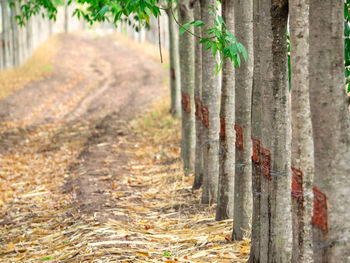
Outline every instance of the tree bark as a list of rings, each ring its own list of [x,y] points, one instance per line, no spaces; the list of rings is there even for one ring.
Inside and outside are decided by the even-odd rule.
[[[10,27],[11,21],[10,23],[9,9],[9,5],[8,0],[1,0],[2,21],[2,25],[3,29],[2,33],[3,47],[3,64],[4,68],[8,68],[12,66],[11,55],[10,57],[11,51],[11,44]]]
[[[289,88],[287,76],[287,54],[286,39],[288,12],[288,1],[273,0],[271,1],[262,0],[260,3],[260,21],[261,31],[260,40],[262,47],[260,58],[264,66],[261,66],[261,84],[263,88],[263,96],[262,101],[263,107],[262,130],[262,169],[261,186],[262,190],[261,203],[261,223],[260,258],[262,262],[291,262],[292,242],[291,199],[290,138],[290,119]]]
[[[234,186],[235,184],[234,210],[233,214],[234,218],[233,239],[242,241],[245,234],[250,233],[250,229],[252,212],[252,200],[251,157],[252,150],[251,137],[251,99],[253,75],[253,23],[253,4],[252,0],[234,0],[235,20],[235,37],[246,47],[248,56],[248,62],[242,63],[240,67],[236,69],[236,77],[235,82],[236,91],[235,116],[236,126],[235,124],[236,132],[235,179]]]
[[[289,2],[290,18],[291,74],[292,112],[292,154],[291,158],[292,168],[292,210],[293,232],[293,245],[292,262],[298,263],[299,262],[313,262],[312,237],[312,228],[311,221],[313,210],[313,189],[312,191],[314,172],[314,149],[311,118],[309,90],[309,0],[296,0]]]
[[[168,17],[169,39],[170,67],[171,101],[171,107],[170,111],[172,115],[177,118],[181,116],[181,80],[180,76],[179,41],[179,31],[174,19],[170,11],[168,9],[167,13]]]
[[[256,263],[260,262],[260,214],[261,192],[261,155],[260,150],[262,134],[262,91],[260,70],[261,64],[260,57],[261,53],[260,38],[261,31],[260,24],[260,0],[253,0],[253,32],[254,54],[254,60],[252,98],[252,114],[251,118],[252,124],[251,130],[252,140],[252,186],[253,200],[252,223],[251,248],[250,253],[249,263]]]
[[[350,124],[347,99],[345,91],[344,70],[344,51],[343,28],[344,22],[343,1],[322,1],[310,0],[310,101],[315,150],[314,205],[313,223],[314,257],[315,262],[350,262],[350,201],[349,196],[350,182],[349,178],[350,172]]]
[[[235,76],[234,65],[227,59],[225,59],[222,70],[222,80],[220,118],[220,160],[218,192],[216,216],[216,220],[223,220],[233,216],[234,182],[235,166],[234,168],[235,156],[235,133],[233,128],[235,123]],[[224,0],[222,3],[222,16],[226,24],[228,30],[233,33],[234,29],[234,3],[230,0]]]
[[[18,3],[14,2],[15,5],[11,7],[11,16],[12,34],[13,52],[13,65],[16,67],[20,65],[19,48],[19,32],[20,28],[18,24],[16,19],[17,11],[16,5],[18,5]]]
[[[180,60],[181,80],[182,102],[182,143],[181,152],[184,164],[184,169],[186,173],[193,172],[194,168],[195,141],[194,106],[194,87],[195,83],[194,76],[194,41],[193,36],[188,33],[185,33],[180,36]],[[180,23],[183,24],[193,21],[193,11],[187,0],[181,0],[179,4]],[[189,29],[193,30],[193,26]]]
[[[199,43],[201,39],[195,38],[195,90],[194,94],[195,98],[196,116],[195,115],[196,122],[195,120],[196,128],[196,138],[195,161],[195,177],[193,185],[193,189],[198,189],[202,186],[203,178],[203,148],[201,147],[202,143],[202,136],[203,138],[202,131],[203,128],[202,123],[202,91],[202,44]],[[200,4],[197,0],[194,4],[194,19],[202,21],[201,13]],[[195,26],[195,34],[201,36],[202,32],[201,28]]]
[[[203,105],[202,109],[203,119],[203,145],[203,161],[204,165],[203,172],[203,180],[202,203],[206,204],[210,204],[216,201],[219,169],[219,88],[217,84],[217,80],[215,77],[215,69],[216,59],[212,54],[210,50],[205,50],[204,45],[202,48],[202,65],[203,75],[202,79],[203,83],[202,88],[202,101]],[[202,21],[204,22],[206,29],[214,27],[213,15],[208,12],[212,11],[207,6],[216,7],[216,0],[202,0],[201,3]],[[205,37],[206,33],[202,32]]]

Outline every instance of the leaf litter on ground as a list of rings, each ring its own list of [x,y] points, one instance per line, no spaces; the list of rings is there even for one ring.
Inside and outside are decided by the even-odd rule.
[[[107,175],[95,180],[110,180],[111,188],[106,193],[113,201],[110,207],[92,214],[81,214],[74,208],[75,190],[66,192],[62,190],[68,177],[76,177],[80,174],[70,174],[70,167],[78,162],[78,156],[84,148],[85,139],[91,132],[91,124],[82,122],[71,126],[59,122],[37,127],[27,131],[27,138],[16,148],[2,154],[0,160],[0,187],[1,191],[0,206],[0,261],[5,262],[184,262],[246,262],[249,254],[249,239],[239,242],[231,242],[232,220],[215,221],[215,207],[200,204],[200,191],[191,191],[193,176],[184,176],[180,159],[180,122],[172,118],[168,113],[169,103],[163,101],[157,103],[148,113],[127,123],[133,133],[118,139],[114,145],[100,143],[99,147],[112,147],[111,155],[105,161],[106,167],[120,151],[128,152],[130,157],[124,165],[127,173],[116,180]],[[54,134],[61,134],[61,138],[57,141],[52,140]],[[17,129],[14,123],[11,128]]]

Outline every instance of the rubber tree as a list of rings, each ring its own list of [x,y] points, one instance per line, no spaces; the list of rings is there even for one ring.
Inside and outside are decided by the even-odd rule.
[[[312,122],[314,142],[315,162],[314,193],[313,235],[314,243],[314,262],[349,262],[350,256],[350,201],[349,196],[350,182],[349,178],[350,172],[350,125],[348,105],[345,89],[344,68],[344,41],[343,37],[344,27],[344,10],[343,1],[324,1],[310,0],[310,98]]]
[[[261,237],[260,244],[260,262],[291,262],[292,242],[291,197],[291,167],[290,122],[290,113],[289,90],[287,70],[287,49],[286,44],[288,12],[288,1],[272,0],[273,1],[260,0],[260,38],[261,46],[260,61],[261,65],[260,70],[260,84],[262,87],[262,107],[263,111],[262,120],[262,139],[261,143],[262,171],[261,181],[260,232]]]
[[[194,90],[196,112],[195,113],[195,129],[196,137],[195,160],[195,177],[193,185],[193,189],[198,189],[202,186],[203,178],[203,150],[201,146],[202,144],[202,131],[203,127],[202,122],[202,47],[200,43],[200,39],[197,37],[195,39],[195,92]],[[197,22],[202,20],[201,14],[200,1],[195,1],[193,6],[194,12],[194,18]],[[194,32],[196,35],[202,37],[202,31],[200,27],[195,27]]]
[[[167,10],[168,19],[169,41],[170,65],[170,75],[171,97],[171,107],[170,111],[173,117],[181,117],[181,84],[180,69],[179,46],[179,32],[177,24],[172,16],[172,12],[168,9]]]
[[[235,132],[233,128],[235,123],[235,75],[234,64],[229,59],[225,59],[222,70],[221,104],[220,111],[220,160],[218,192],[216,216],[216,220],[223,220],[233,216],[234,180],[234,175],[235,169],[234,165],[235,161]],[[227,28],[230,32],[234,32],[234,2],[231,0],[222,0],[222,16]]]
[[[313,262],[312,235],[312,228],[311,221],[313,210],[313,188],[314,166],[314,149],[311,118],[309,88],[309,0],[296,0],[294,1],[289,1],[290,19],[290,46],[291,68],[291,74],[292,116],[292,149],[291,153],[292,175],[292,210],[293,232],[293,245],[292,262]]]
[[[260,221],[261,188],[261,168],[262,160],[261,155],[262,125],[262,91],[260,70],[261,68],[261,62],[260,58],[261,50],[260,35],[262,30],[260,30],[260,0],[253,0],[253,35],[254,57],[253,81],[252,94],[252,101],[251,105],[252,109],[251,121],[252,157],[252,190],[253,198],[252,221],[251,248],[248,263],[256,263],[260,262]]]
[[[210,50],[206,50],[203,44],[202,51],[202,103],[203,143],[203,180],[202,203],[205,204],[210,204],[216,201],[217,196],[219,165],[219,89],[215,75],[216,56],[215,58]],[[201,6],[202,20],[205,25],[205,32],[203,29],[203,36],[207,38],[207,29],[214,27],[214,19],[208,6],[212,7],[216,7],[216,0],[201,0]]]
[[[184,164],[184,169],[186,173],[194,171],[195,140],[195,124],[194,115],[195,117],[194,96],[195,76],[194,72],[195,68],[194,49],[194,39],[192,35],[186,32],[180,36],[180,66],[181,76],[182,108],[182,142],[181,153]],[[193,9],[189,2],[185,0],[179,0],[179,11],[180,23],[183,25],[194,20],[193,12]],[[191,26],[189,30],[193,31],[193,26]]]
[[[252,211],[252,201],[251,158],[252,149],[251,136],[251,102],[253,75],[253,0],[234,0],[235,33],[236,37],[240,40],[247,50],[249,60],[236,69],[235,85],[236,89],[235,117],[236,143],[235,168],[234,213],[233,211],[234,218],[233,239],[238,240],[243,240],[244,234],[250,231]]]

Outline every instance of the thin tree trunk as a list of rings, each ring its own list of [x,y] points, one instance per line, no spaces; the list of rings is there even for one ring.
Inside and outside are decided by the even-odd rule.
[[[193,189],[198,189],[202,186],[203,178],[203,148],[201,147],[202,143],[202,136],[203,138],[202,131],[203,128],[202,123],[202,47],[200,43],[199,44],[200,39],[195,38],[195,90],[194,94],[195,98],[196,115],[195,119],[196,129],[196,138],[195,161],[195,177],[193,185]],[[194,19],[202,21],[201,13],[200,4],[198,0],[194,4]],[[201,28],[195,26],[195,34],[201,36],[202,32]]]
[[[221,105],[220,116],[220,163],[219,178],[217,203],[216,220],[223,220],[233,216],[234,182],[235,169],[234,165],[235,159],[235,133],[233,128],[235,123],[235,76],[234,65],[227,59],[223,63],[222,74]],[[227,28],[230,32],[234,32],[234,2],[231,0],[224,0],[222,3],[222,16],[226,24]]]
[[[252,223],[251,248],[250,253],[249,263],[256,263],[260,262],[260,213],[261,191],[261,152],[260,152],[262,133],[262,89],[260,75],[260,68],[261,64],[260,57],[261,53],[260,38],[261,31],[260,24],[260,0],[253,0],[253,25],[254,59],[252,98],[252,114],[251,118],[252,124],[251,130],[252,140],[252,184],[253,200]]]
[[[68,2],[69,1],[65,0],[64,11],[64,32],[67,34],[69,31],[69,9],[67,4]]]
[[[292,262],[298,263],[299,262],[313,262],[312,237],[312,228],[311,221],[313,210],[313,192],[312,188],[314,173],[314,151],[309,94],[309,0],[297,0],[289,2],[290,18],[291,71],[292,101],[292,154],[291,158],[292,168],[292,208],[293,230],[293,245]]]
[[[171,106],[170,113],[175,117],[181,117],[181,82],[180,73],[179,50],[179,31],[174,19],[170,11],[168,9],[167,13],[169,20],[168,24],[169,32],[170,57],[170,70],[171,92]]]
[[[261,30],[260,41],[262,44],[261,61],[264,65],[261,70],[263,93],[262,144],[262,170],[261,185],[262,189],[261,204],[261,246],[260,257],[262,262],[291,262],[292,242],[291,199],[290,138],[290,121],[289,88],[287,76],[287,54],[286,39],[288,12],[288,1],[273,0],[271,1],[262,0],[260,8],[261,12],[260,20]]]
[[[182,102],[182,144],[181,151],[184,164],[184,169],[186,173],[193,171],[194,167],[195,141],[195,130],[194,115],[195,111],[194,106],[194,87],[195,83],[194,76],[194,41],[193,36],[188,33],[184,33],[180,38],[180,58],[181,80]],[[188,2],[189,1],[183,0],[179,2],[180,23],[184,24],[193,21],[193,11]]]
[[[10,25],[10,17],[8,12],[9,10],[9,5],[8,0],[1,0],[2,21],[2,25],[3,29],[2,33],[3,47],[3,62],[4,68],[8,68],[12,66],[11,57],[10,55],[11,53]]]
[[[234,218],[233,239],[238,240],[243,240],[244,234],[250,233],[250,229],[252,212],[252,202],[251,155],[252,151],[251,136],[251,101],[253,74],[253,3],[252,0],[234,0],[235,18],[235,37],[246,47],[248,55],[248,61],[241,64],[241,67],[236,69],[236,81],[235,85],[236,89],[235,117],[236,125],[235,124],[236,132],[235,179],[234,186],[235,184],[234,213],[233,211]]]
[[[310,99],[315,150],[314,205],[313,223],[314,253],[314,262],[328,262],[332,263],[349,262],[350,258],[350,200],[349,196],[350,182],[349,178],[350,172],[350,124],[347,99],[345,91],[344,70],[344,51],[343,28],[344,22],[343,7],[343,1],[322,1],[310,0]]]
[[[16,20],[17,11],[16,6],[16,2],[15,5],[11,7],[11,16],[12,34],[13,52],[13,65],[16,67],[20,65],[19,48],[19,26]]]
[[[204,45],[202,48],[202,65],[203,75],[202,79],[203,83],[202,88],[202,104],[203,126],[203,145],[203,161],[204,165],[203,172],[203,180],[202,203],[209,204],[215,202],[217,195],[217,191],[219,168],[219,89],[215,75],[215,69],[216,59],[212,54],[210,50],[205,50]],[[202,0],[201,4],[202,20],[205,24],[206,29],[214,27],[213,15],[209,13],[211,11],[208,7],[216,7],[216,0]],[[206,33],[202,35],[206,36]]]

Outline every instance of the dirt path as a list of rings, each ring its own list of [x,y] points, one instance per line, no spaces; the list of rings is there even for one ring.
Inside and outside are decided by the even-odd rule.
[[[166,114],[168,106],[160,105],[158,111],[136,118],[139,113],[144,113],[151,103],[157,101],[167,93],[164,83],[168,72],[155,61],[118,43],[113,38],[81,35],[61,36],[62,47],[55,59],[53,74],[22,89],[0,101],[0,253],[0,262],[175,262],[175,258],[178,262],[241,262],[246,259],[248,242],[230,243],[232,220],[215,223],[213,207],[206,207],[199,204],[199,194],[190,191],[192,177],[183,177],[179,160],[179,123]]]

